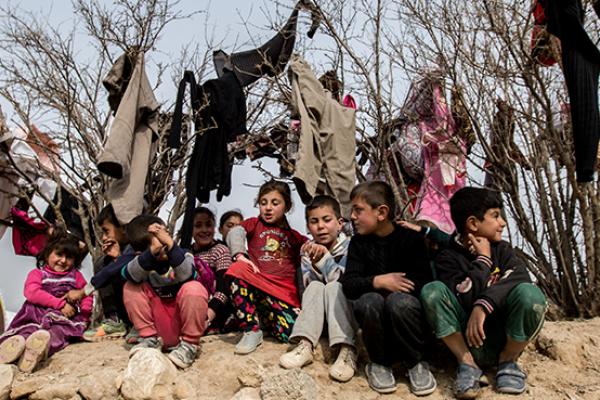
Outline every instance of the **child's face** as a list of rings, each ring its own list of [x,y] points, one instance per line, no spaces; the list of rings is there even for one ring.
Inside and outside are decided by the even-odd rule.
[[[226,220],[222,227],[219,228],[219,232],[221,233],[223,240],[225,240],[229,231],[234,227],[241,224],[242,220],[239,216],[233,215]]]
[[[333,209],[329,206],[322,206],[311,210],[308,212],[307,221],[307,226],[308,230],[313,237],[315,242],[329,248],[335,243],[342,228],[343,221],[341,218],[337,218]]]
[[[277,224],[282,221],[284,217],[286,209],[285,201],[282,195],[277,191],[272,191],[265,194],[259,199],[259,209],[261,218],[266,222],[272,224]]]
[[[75,259],[71,257],[67,257],[64,253],[59,251],[53,250],[48,257],[48,266],[53,270],[57,272],[63,272],[67,271],[72,268]]]
[[[166,246],[155,236],[151,236],[151,239],[150,250],[154,256],[157,260],[163,261],[168,259],[167,250]]]
[[[101,239],[103,243],[107,243],[111,241],[118,242],[116,243],[121,243],[125,242],[125,232],[123,227],[118,227],[113,224],[107,220],[104,220],[100,226],[102,234]]]
[[[374,208],[369,205],[361,197],[356,197],[351,200],[352,204],[351,220],[352,220],[355,231],[359,234],[364,235],[370,234],[375,232],[381,222],[385,221],[387,217],[380,209],[380,207]]]
[[[206,246],[210,245],[213,241],[215,232],[215,223],[210,217],[210,216],[204,213],[199,213],[194,218],[192,235],[197,246]]]
[[[502,217],[500,208],[490,208],[486,212],[482,221],[474,217],[474,221],[470,225],[470,231],[473,235],[485,238],[492,242],[498,242],[502,240],[502,234],[503,230],[506,225],[506,221]]]

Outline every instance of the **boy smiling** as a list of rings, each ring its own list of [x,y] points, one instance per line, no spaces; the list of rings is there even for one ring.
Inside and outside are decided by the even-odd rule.
[[[437,337],[443,341],[456,357],[458,364],[455,392],[458,399],[472,399],[478,396],[481,384],[487,384],[480,366],[498,364],[496,379],[496,389],[502,393],[518,394],[526,390],[526,376],[516,362],[528,342],[538,333],[542,326],[546,307],[545,299],[539,288],[532,284],[524,263],[509,243],[502,241],[502,233],[506,223],[502,216],[502,200],[499,193],[486,189],[467,187],[457,191],[450,201],[451,216],[458,232],[448,249],[442,250],[436,260],[439,280],[426,285],[421,292],[421,298],[426,315]]]

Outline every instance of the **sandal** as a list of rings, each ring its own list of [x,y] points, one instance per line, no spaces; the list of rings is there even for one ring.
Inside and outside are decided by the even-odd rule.
[[[47,355],[51,337],[50,333],[46,330],[41,329],[32,333],[25,342],[25,350],[19,361],[18,366],[21,371],[27,373],[31,373],[37,366],[40,361],[44,359]]]
[[[455,394],[458,399],[475,399],[479,394],[481,387],[488,384],[487,380],[481,369],[464,363],[460,363],[457,369],[457,373],[455,385]]]
[[[526,380],[527,376],[521,369],[516,362],[511,361],[500,363],[496,375],[496,387],[498,392],[510,394],[521,394],[527,389]]]
[[[0,364],[7,364],[12,363],[18,359],[24,351],[25,347],[25,338],[20,335],[16,335],[7,339],[0,344]]]

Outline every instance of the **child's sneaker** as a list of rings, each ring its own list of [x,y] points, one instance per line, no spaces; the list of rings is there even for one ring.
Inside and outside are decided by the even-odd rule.
[[[251,353],[255,351],[258,346],[262,344],[263,338],[263,334],[261,330],[256,331],[250,331],[244,332],[242,337],[235,347],[234,353],[236,354],[243,355]]]
[[[354,375],[356,368],[357,355],[356,351],[354,347],[348,345],[342,344],[337,358],[333,365],[330,367],[329,372],[330,377],[341,382],[345,382],[351,379]]]
[[[138,343],[130,349],[129,354],[130,357],[140,350],[145,348],[160,349],[162,348],[162,339],[157,336],[152,336],[148,337],[140,337]]]
[[[182,339],[179,344],[173,349],[172,349],[168,355],[168,357],[174,364],[180,368],[184,369],[190,367],[193,363],[196,358],[198,351],[198,346],[187,342]]]
[[[287,369],[300,368],[312,362],[313,360],[313,350],[312,345],[309,341],[305,339],[301,339],[297,346],[295,348],[281,356],[279,362],[282,367]]]
[[[24,337],[20,335],[16,335],[7,339],[0,344],[0,364],[7,364],[15,362],[21,355],[25,349],[25,343],[26,341]]]
[[[136,327],[131,327],[131,328],[125,337],[125,341],[127,344],[134,345],[138,343],[139,343],[140,339],[141,339],[138,332],[135,328]]]
[[[48,351],[51,338],[50,333],[46,330],[41,329],[32,333],[25,342],[25,349],[18,363],[18,368],[23,372],[30,373],[38,366],[39,362],[46,358]]]
[[[87,341],[94,342],[110,339],[116,339],[125,336],[127,332],[126,327],[124,322],[118,319],[117,320],[109,319],[104,319],[98,327],[91,329],[85,331],[83,335],[83,339]]]

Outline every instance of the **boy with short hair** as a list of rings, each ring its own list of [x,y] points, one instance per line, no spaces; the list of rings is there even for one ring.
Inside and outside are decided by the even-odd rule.
[[[127,226],[126,232],[132,247],[138,255],[121,270],[128,282],[124,285],[124,300],[129,316],[140,336],[140,342],[130,350],[130,355],[142,348],[174,347],[167,356],[179,368],[188,368],[194,361],[197,355],[199,341],[206,327],[208,300],[208,293],[202,284],[196,280],[193,254],[185,252],[175,244],[164,223],[160,218],[150,215],[142,215],[133,219]]]
[[[415,231],[394,224],[395,202],[391,187],[385,182],[373,181],[359,184],[351,191],[352,211],[351,217],[356,233],[349,245],[346,269],[342,282],[344,293],[352,301],[355,316],[362,330],[362,335],[371,361],[366,367],[366,373],[370,387],[379,393],[391,393],[397,389],[391,365],[401,359],[407,366],[411,392],[417,395],[431,394],[437,386],[427,364],[422,361],[427,335],[426,323],[418,297],[422,287],[433,279],[426,247],[423,237]]]
[[[101,210],[96,219],[96,223],[100,226],[102,249],[103,255],[94,262],[94,275],[86,286],[79,290],[72,290],[66,296],[69,301],[76,302],[96,291],[98,292],[103,311],[103,318],[98,326],[88,329],[83,336],[84,340],[91,341],[98,341],[106,339],[123,337],[127,332],[127,326],[130,322],[123,301],[123,286],[125,282],[121,276],[120,271],[135,255],[128,242],[125,232],[125,227],[120,224],[114,212],[113,205],[109,204]]]
[[[511,245],[500,238],[506,223],[502,216],[502,200],[499,192],[466,186],[454,194],[450,201],[451,216],[458,232],[447,249],[442,250],[436,260],[436,264],[439,280],[425,286],[420,295],[427,318],[435,333],[448,347],[456,357],[458,364],[455,392],[458,399],[472,399],[478,395],[481,384],[487,384],[480,366],[498,363],[498,371],[496,375],[497,391],[504,393],[519,394],[526,390],[526,376],[516,362],[526,345],[542,328],[546,307],[546,301],[540,289],[532,283],[524,262],[520,259]]]
[[[328,326],[329,346],[339,348],[338,357],[328,372],[333,379],[343,382],[350,381],[356,370],[355,328],[351,310],[338,280],[345,270],[348,246],[350,240],[342,231],[343,222],[338,201],[331,196],[321,195],[315,197],[306,207],[305,214],[308,230],[314,239],[302,245],[301,269],[304,292],[302,296],[302,309],[295,323],[289,342],[299,342],[295,348],[281,356],[280,365],[285,368],[300,368],[313,361],[313,352],[323,331],[324,323]]]

